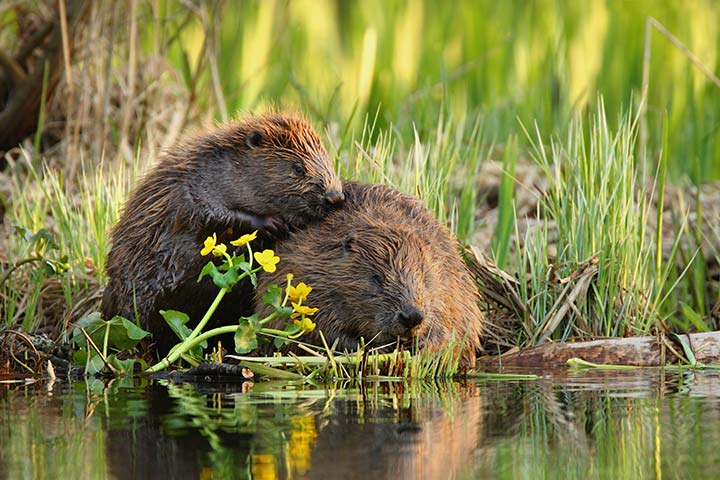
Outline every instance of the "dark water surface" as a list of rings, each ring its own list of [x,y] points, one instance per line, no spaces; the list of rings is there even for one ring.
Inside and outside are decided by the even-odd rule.
[[[439,383],[373,383],[318,388],[282,383],[259,383],[243,394],[241,387],[177,384],[139,379],[22,385],[0,384],[0,476],[13,479],[32,478],[202,478],[394,478],[720,478],[720,374],[637,370],[626,372],[599,372],[544,374],[537,380],[519,381],[474,380]]]

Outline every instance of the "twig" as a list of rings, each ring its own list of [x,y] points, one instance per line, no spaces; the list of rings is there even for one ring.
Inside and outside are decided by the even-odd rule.
[[[136,69],[137,65],[137,16],[136,12],[137,0],[131,0],[130,15],[130,28],[129,49],[128,88],[125,105],[125,110],[122,124],[118,155],[126,148],[129,153],[129,160],[132,160],[132,150],[127,144],[130,121],[134,106],[133,98],[134,94],[137,74]]]
[[[108,367],[116,377],[119,373],[107,360],[103,353],[97,346],[89,335],[84,328],[80,328],[80,330],[86,339],[89,345],[92,347],[102,360],[106,367]]]
[[[39,352],[32,342],[25,333],[15,330],[8,330],[3,333],[9,334],[13,334],[19,337],[30,347],[37,358],[41,356]],[[35,371],[15,356],[12,341],[8,348],[9,353],[11,358],[17,363],[34,375]]]
[[[63,56],[65,67],[65,74],[69,92],[71,95],[73,90],[72,79],[72,71],[70,59],[70,51],[68,35],[67,16],[65,0],[58,0],[59,8],[60,25],[62,42]]]
[[[0,278],[0,289],[9,278],[11,274],[15,271],[21,266],[25,264],[42,261],[42,257],[29,257],[14,263],[16,264],[6,270]]]

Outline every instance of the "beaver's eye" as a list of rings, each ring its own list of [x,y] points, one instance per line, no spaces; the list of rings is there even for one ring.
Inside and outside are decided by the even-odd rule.
[[[304,165],[298,164],[297,163],[293,165],[293,169],[294,173],[298,176],[304,176],[305,174],[305,170],[303,166]]]
[[[382,275],[378,274],[375,274],[371,276],[370,281],[371,287],[377,292],[382,292],[384,288],[384,279]]]

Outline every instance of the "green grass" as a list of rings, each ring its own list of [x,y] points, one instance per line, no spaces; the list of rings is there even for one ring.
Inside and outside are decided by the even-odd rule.
[[[42,312],[38,313],[39,294],[42,289],[49,288],[63,296],[64,310],[70,310],[82,296],[104,282],[105,260],[110,247],[109,234],[111,227],[117,220],[122,203],[130,187],[131,180],[137,176],[137,170],[126,171],[121,164],[112,174],[105,173],[101,166],[82,169],[78,179],[71,186],[67,185],[60,171],[44,165],[37,170],[32,166],[30,156],[24,151],[20,160],[14,167],[12,173],[13,189],[10,201],[14,208],[9,220],[13,226],[20,227],[32,233],[45,229],[49,230],[58,248],[41,248],[37,245],[29,245],[26,238],[17,231],[8,238],[8,256],[10,267],[36,257],[44,261],[29,261],[19,266],[3,286],[3,325],[8,327],[19,321],[27,331],[33,331],[42,318]],[[48,270],[45,261],[64,264],[63,271]],[[58,323],[56,319],[44,318],[51,323]],[[59,283],[47,283],[55,278]]]

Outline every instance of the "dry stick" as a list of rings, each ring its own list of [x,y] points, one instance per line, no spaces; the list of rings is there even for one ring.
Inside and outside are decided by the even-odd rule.
[[[98,347],[84,328],[80,328],[80,330],[83,335],[88,343],[91,347],[98,355],[101,359],[106,367],[116,376],[119,374],[118,370],[113,367],[109,362],[103,353]]]
[[[9,334],[13,334],[16,336],[21,338],[33,351],[37,359],[41,357],[40,353],[25,333],[15,330],[7,330],[4,332],[6,338],[9,338]],[[35,371],[19,359],[14,355],[13,343],[11,341],[8,347],[8,351],[10,355],[15,361],[26,369],[32,374],[36,373]]]
[[[62,43],[63,53],[63,57],[65,65],[65,74],[69,92],[72,96],[73,87],[72,89],[72,73],[70,61],[70,51],[68,35],[67,18],[66,7],[65,0],[58,0],[59,7],[60,23]]]
[[[127,92],[124,116],[121,131],[121,139],[119,146],[118,157],[126,147],[128,152],[128,161],[132,161],[132,149],[126,145],[131,114],[133,110],[132,106],[136,80],[137,40],[137,21],[136,14],[137,0],[131,0],[130,14],[131,18],[129,46],[128,92]]]
[[[217,49],[219,30],[213,26],[221,24],[219,16],[220,9],[215,7],[214,17],[213,21],[208,24],[210,25],[205,25],[205,35],[213,38],[208,44],[208,49],[209,63],[212,83],[222,122],[228,122],[228,115],[227,106],[222,89],[222,86],[220,81],[217,57]],[[202,12],[203,23],[206,23],[207,16],[204,8]]]
[[[103,85],[103,102],[101,115],[102,129],[101,135],[98,139],[99,143],[96,148],[100,155],[104,156],[106,141],[108,137],[110,110],[111,85],[112,77],[112,61],[115,43],[116,27],[116,20],[120,2],[116,2],[112,6],[109,25],[110,30],[107,36],[106,62],[104,74],[102,79]]]
[[[643,71],[640,110],[639,120],[640,126],[640,157],[644,170],[646,157],[647,126],[646,117],[647,109],[649,81],[649,73],[651,34],[650,28],[653,27],[663,35],[711,81],[715,85],[720,89],[720,79],[699,60],[687,47],[664,26],[653,17],[649,15],[646,20],[645,40],[643,60]]]
[[[71,138],[71,122],[69,121],[72,116],[71,112],[74,101],[74,92],[72,78],[72,70],[70,56],[70,49],[68,31],[66,2],[63,0],[58,0],[59,19],[61,34],[61,42],[62,46],[65,76],[67,87],[67,95],[65,101],[65,115],[68,121],[65,122],[64,133],[65,138]],[[74,182],[77,164],[77,157],[72,154],[73,142],[65,142],[65,150],[66,164],[70,165],[66,177],[70,182]]]
[[[571,283],[568,283],[555,304],[545,318],[544,325],[537,339],[533,339],[532,344],[542,344],[554,331],[568,312],[570,305],[574,303],[581,293],[586,292],[592,279],[598,272],[598,268],[594,266],[579,276],[579,279],[570,292]]]

